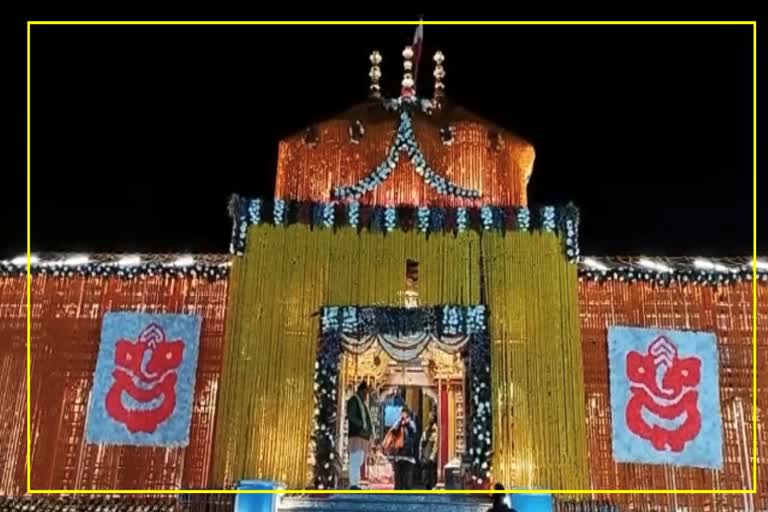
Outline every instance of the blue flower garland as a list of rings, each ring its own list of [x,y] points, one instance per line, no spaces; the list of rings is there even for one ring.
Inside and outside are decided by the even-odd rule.
[[[288,225],[300,222],[322,228],[335,228],[344,223],[358,230],[363,229],[379,232],[391,232],[398,228],[407,229],[415,224],[418,231],[425,234],[448,231],[459,233],[472,229],[483,231],[538,230],[555,233],[562,238],[564,250],[570,261],[575,262],[579,257],[578,234],[579,212],[573,205],[559,208],[547,206],[532,211],[527,208],[505,208],[486,205],[478,209],[462,207],[454,208],[420,206],[413,212],[412,207],[402,206],[363,206],[356,201],[347,203],[305,203],[289,200],[276,200],[272,203],[258,199],[247,199],[234,196],[229,210],[233,220],[233,238],[230,245],[231,252],[242,255],[245,251],[248,226],[263,223],[271,223],[275,225]],[[364,207],[369,213],[364,223],[361,214]],[[470,218],[479,218],[479,225],[471,224]],[[308,211],[310,215],[302,217],[300,211]]]
[[[430,211],[428,207],[422,206],[417,209],[417,222],[418,230],[424,233],[428,233],[430,226]]]
[[[392,232],[396,228],[397,222],[397,210],[393,207],[386,207],[384,215],[385,224],[385,228],[387,232]]]
[[[487,206],[483,206],[481,209],[481,218],[483,225],[483,230],[488,230],[492,229],[494,223],[493,220],[494,215],[491,207]]]
[[[517,225],[518,229],[522,230],[526,230],[530,229],[531,221],[531,217],[529,209],[524,207],[517,210]]]
[[[481,487],[492,479],[491,457],[492,453],[492,412],[490,367],[491,363],[490,348],[490,338],[484,329],[475,333],[470,337],[467,373],[470,377],[471,429],[469,433],[469,454],[471,458],[470,470],[476,485]]]
[[[281,225],[285,223],[285,200],[280,199],[276,199],[273,204],[273,221],[275,225]]]
[[[334,224],[335,205],[331,203],[324,203],[322,213],[322,222],[324,227],[328,228],[332,228]]]
[[[340,306],[323,308],[321,312],[321,327],[324,332],[338,332],[355,336],[385,333],[386,334],[408,335],[418,333],[430,333],[438,336],[447,335],[451,336],[481,333],[486,332],[486,311],[484,305],[468,306],[444,305],[414,308]]]
[[[386,158],[363,178],[353,185],[335,187],[332,192],[335,198],[358,198],[364,194],[372,191],[388,178],[397,165],[400,151],[406,152],[417,173],[423,178],[425,182],[440,194],[473,199],[477,199],[481,194],[477,191],[459,186],[447,180],[439,173],[430,167],[420,149],[413,130],[411,113],[405,108],[400,111],[399,122],[395,134],[393,142],[388,150]]]
[[[542,210],[542,226],[543,230],[547,232],[551,232],[555,231],[556,225],[556,209],[552,206],[545,206]]]
[[[348,204],[347,209],[347,216],[348,224],[352,227],[356,229],[358,225],[360,218],[360,204],[356,201]]]
[[[341,337],[337,332],[329,331],[322,329],[315,368],[315,389],[314,430],[310,443],[310,449],[314,456],[313,483],[316,489],[331,489],[336,487],[338,477],[335,464],[335,449],[337,409],[337,390],[338,374],[342,350]]]
[[[561,237],[564,234],[564,243],[566,256],[571,261],[578,260],[580,252],[579,248],[577,230],[578,232],[579,214],[578,209],[572,205],[568,205],[561,213],[560,226]]]
[[[467,230],[468,224],[468,210],[464,207],[459,207],[456,211],[457,226],[458,232],[463,232]]]

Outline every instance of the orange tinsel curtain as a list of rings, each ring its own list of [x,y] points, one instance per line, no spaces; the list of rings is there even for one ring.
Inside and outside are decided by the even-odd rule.
[[[479,201],[439,194],[427,184],[403,153],[394,171],[379,187],[364,196],[364,202],[373,205],[438,205],[451,207],[490,204],[501,206],[525,206],[527,202],[527,179],[532,171],[534,152],[532,147],[520,139],[505,134],[498,147],[492,147],[489,138],[489,127],[475,122],[459,122],[454,125],[453,143],[449,145],[442,143],[439,126],[416,115],[414,122],[415,135],[429,165],[444,178],[458,185],[479,191],[483,195]],[[356,144],[349,141],[349,122],[337,120],[323,123],[317,131],[318,140],[317,144],[307,144],[301,135],[280,141],[275,196],[280,198],[328,202],[334,187],[353,185],[366,176],[384,160],[397,124],[397,116],[393,115],[390,120],[367,125],[365,136]]]
[[[584,360],[584,378],[591,481],[594,489],[749,489],[753,454],[752,442],[752,283],[732,284],[717,287],[691,284],[684,286],[676,284],[665,287],[644,283],[608,282],[600,283],[583,280],[579,286],[580,315]],[[717,335],[720,366],[720,386],[724,447],[724,466],[722,471],[646,464],[618,464],[613,461],[611,449],[611,422],[608,372],[607,327],[615,324],[713,331]],[[765,483],[768,479],[768,430],[766,426],[768,406],[768,373],[764,370],[768,355],[768,285],[757,284],[758,426],[758,484],[764,486],[757,496],[700,494],[626,496],[620,495],[611,498],[621,505],[633,504],[634,510],[746,510],[766,510],[768,506]]]
[[[32,429],[31,477],[33,489],[150,489],[203,488],[208,486],[221,356],[223,349],[227,280],[212,282],[203,279],[156,276],[132,280],[114,278],[33,276],[32,281],[31,407]],[[85,419],[100,338],[101,319],[105,312],[119,310],[158,312],[186,312],[200,314],[203,318],[189,447],[172,449],[89,445],[84,442]],[[25,463],[25,387],[26,297],[24,277],[0,277],[0,386],[3,398],[0,402],[0,492],[19,494],[26,490]]]

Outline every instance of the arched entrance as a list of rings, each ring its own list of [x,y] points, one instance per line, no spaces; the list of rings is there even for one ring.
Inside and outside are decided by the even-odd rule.
[[[337,425],[339,451],[342,462],[342,486],[347,462],[346,401],[355,391],[360,381],[367,381],[370,391],[369,402],[374,428],[373,447],[364,467],[363,476],[364,484],[372,488],[386,489],[393,488],[392,469],[380,448],[380,444],[384,436],[399,417],[403,405],[408,406],[417,429],[419,441],[432,416],[437,420],[438,441],[434,449],[436,453],[436,468],[441,468],[452,462],[455,466],[466,454],[466,429],[464,409],[466,390],[466,370],[464,349],[452,353],[444,351],[437,344],[428,344],[420,354],[407,361],[398,361],[389,356],[381,346],[375,344],[360,354],[343,352],[341,357],[340,388],[342,390]],[[426,474],[431,468],[419,467],[414,476],[414,484],[417,488],[426,487],[429,478]],[[443,471],[435,470],[432,480],[440,484],[444,478]],[[420,442],[416,454],[417,462],[422,458],[422,447]]]
[[[324,308],[322,312],[322,333],[319,344],[316,379],[316,424],[312,444],[313,484],[318,488],[345,487],[347,462],[346,402],[361,381],[365,380],[371,390],[369,401],[374,433],[367,461],[364,481],[371,487],[387,489],[392,487],[392,472],[385,457],[376,449],[403,405],[407,405],[416,424],[418,440],[431,413],[436,416],[439,433],[436,475],[440,484],[449,472],[453,478],[464,469],[478,480],[490,477],[491,442],[490,361],[484,308],[480,306],[466,307],[447,306],[419,308]],[[415,487],[424,485],[421,471],[416,471]]]

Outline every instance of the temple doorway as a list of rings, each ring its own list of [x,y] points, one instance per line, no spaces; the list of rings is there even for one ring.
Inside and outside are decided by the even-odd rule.
[[[415,467],[413,473],[413,488],[424,489],[432,482],[438,487],[444,487],[446,466],[459,468],[466,451],[466,427],[464,410],[466,382],[465,364],[461,352],[448,353],[435,346],[429,346],[417,357],[405,362],[397,362],[378,346],[373,346],[362,354],[344,353],[341,358],[342,364],[339,407],[341,412],[337,428],[339,435],[338,445],[342,453],[347,454],[346,400],[354,393],[360,381],[366,381],[370,390],[368,402],[374,431],[369,452],[363,468],[363,485],[373,489],[394,489],[393,457],[383,445],[387,433],[401,418],[401,412],[405,406],[416,427]],[[432,416],[436,420],[437,440],[430,445],[428,427]],[[434,467],[427,464],[430,452],[434,454]],[[349,457],[345,455],[342,469],[345,474]]]
[[[392,489],[397,474],[403,489],[403,474],[412,474],[408,488],[423,488],[426,479],[437,488],[486,488],[491,477],[492,433],[490,378],[490,346],[487,331],[484,306],[436,306],[399,308],[395,307],[328,306],[320,310],[320,326],[315,377],[315,426],[310,443],[311,451],[310,463],[313,486],[320,489],[349,487],[349,455],[347,403],[363,381],[369,391],[364,398],[370,414],[371,438],[370,447],[363,457],[362,486],[371,488]],[[409,424],[408,445],[384,442],[390,427],[406,405],[409,413],[400,419]],[[429,464],[421,459],[422,435],[431,413],[435,416],[437,432],[432,436],[435,457]],[[424,479],[423,468],[434,464],[433,478]],[[403,470],[403,458],[413,465]],[[356,465],[353,472],[358,477]]]

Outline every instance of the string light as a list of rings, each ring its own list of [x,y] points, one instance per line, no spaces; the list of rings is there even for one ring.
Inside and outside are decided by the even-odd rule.
[[[72,256],[66,259],[61,263],[64,265],[72,266],[83,265],[89,263],[90,259],[87,255],[78,255],[76,256]]]
[[[707,270],[712,270],[720,272],[729,272],[734,270],[722,264],[712,262],[708,260],[702,258],[698,258],[694,260],[694,266],[697,268]]]
[[[27,258],[26,254],[15,258],[11,260],[11,264],[16,265],[27,265]],[[30,263],[34,264],[39,262],[39,257],[35,255],[31,255],[29,259]]]
[[[173,264],[178,267],[185,267],[193,265],[195,263],[195,259],[191,256],[187,255],[186,256],[182,256],[177,259]]]
[[[674,272],[674,269],[668,266],[661,263],[650,260],[646,258],[641,258],[638,262],[638,264],[646,268],[657,271],[657,272],[670,273]]]
[[[583,264],[594,269],[604,271],[608,271],[609,267],[602,263],[591,257],[585,257],[582,262]]]
[[[118,260],[118,265],[123,266],[133,266],[141,264],[141,257],[137,255],[131,255],[129,256],[125,256]]]

